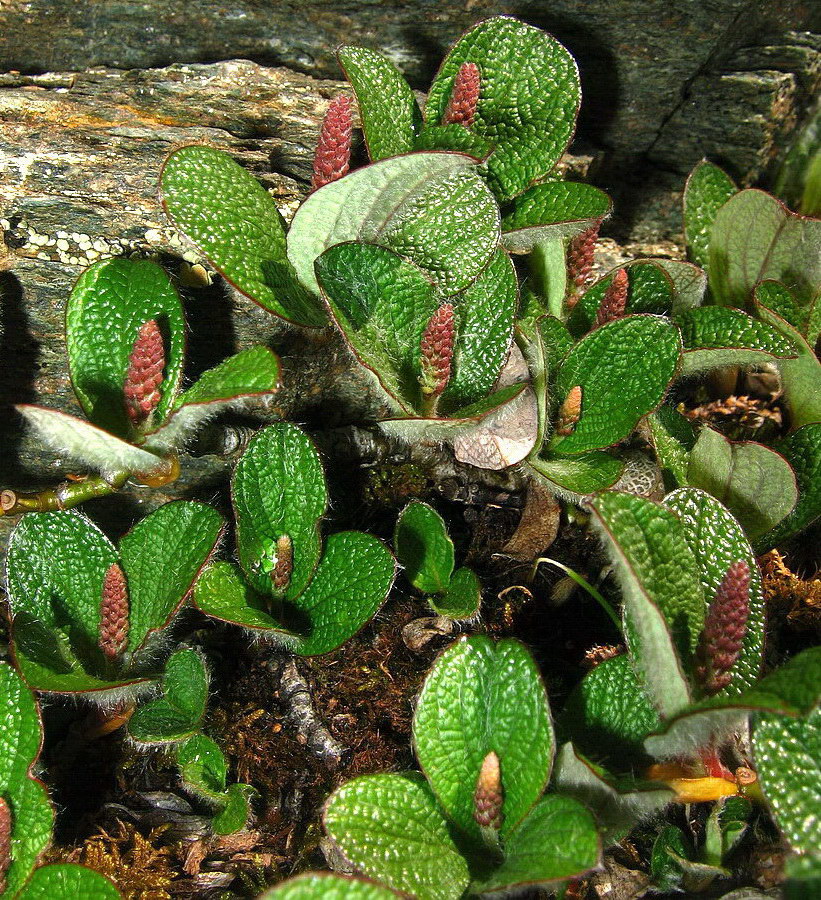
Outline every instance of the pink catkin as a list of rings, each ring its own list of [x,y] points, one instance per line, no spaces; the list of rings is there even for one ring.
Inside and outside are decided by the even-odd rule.
[[[165,366],[165,354],[162,334],[155,319],[150,319],[141,326],[131,352],[124,388],[125,407],[130,420],[136,426],[144,422],[160,402],[161,396],[159,389],[163,379],[163,370]]]
[[[442,125],[459,124],[469,129],[474,123],[480,91],[480,71],[476,63],[466,62],[461,65],[455,78],[449,101],[442,118]]]
[[[595,248],[599,230],[599,226],[597,225],[572,238],[569,244],[567,254],[567,266],[568,276],[577,289],[583,288],[589,279],[594,259]]]
[[[423,393],[429,396],[438,396],[444,391],[450,379],[455,337],[454,309],[451,303],[445,303],[438,308],[431,317],[426,327],[420,342],[421,384]]]
[[[350,163],[352,135],[352,121],[351,100],[345,95],[338,95],[330,104],[322,125],[314,158],[312,188],[317,189],[342,177],[349,171]]]
[[[726,687],[732,680],[732,670],[741,652],[749,618],[749,601],[750,567],[746,561],[737,561],[730,566],[721,581],[707,613],[698,651],[697,673],[706,693],[711,696]]]
[[[597,310],[595,327],[599,327],[624,316],[626,309],[628,293],[628,276],[626,270],[622,268],[616,272],[606,290]]]
[[[499,756],[492,751],[484,758],[477,781],[474,793],[474,819],[481,828],[501,829],[502,819],[503,798]]]
[[[11,810],[7,801],[2,797],[0,797],[0,896],[5,892],[7,884],[7,874],[12,861],[11,854],[13,824]]]
[[[580,420],[583,394],[581,385],[577,385],[571,388],[562,404],[559,411],[556,431],[560,435],[566,436],[572,434],[578,421]]]
[[[99,646],[106,658],[113,661],[123,653],[127,645],[129,626],[129,603],[126,577],[120,565],[114,562],[108,569],[104,578],[100,611]]]

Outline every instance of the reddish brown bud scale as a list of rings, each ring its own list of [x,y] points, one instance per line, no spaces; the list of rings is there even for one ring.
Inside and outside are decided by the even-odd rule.
[[[567,268],[568,276],[578,290],[584,286],[590,278],[594,259],[595,248],[600,226],[596,225],[573,238],[568,245],[567,258]]]
[[[622,267],[616,272],[606,290],[597,310],[595,327],[599,327],[624,316],[626,309],[629,283],[627,271]]]
[[[118,658],[126,649],[129,627],[129,604],[126,577],[120,565],[114,562],[108,569],[104,578],[100,611],[99,640],[99,647],[107,659],[112,661]]]
[[[314,158],[312,184],[312,188],[317,189],[342,177],[349,171],[352,139],[352,121],[351,100],[345,95],[339,95],[331,101],[322,125]]]
[[[474,819],[481,828],[490,828],[498,831],[501,827],[503,819],[502,813],[503,797],[499,756],[492,750],[484,757],[474,792]]]
[[[557,433],[564,436],[572,434],[581,415],[582,399],[582,389],[581,385],[575,385],[568,393],[559,411],[557,425]]]
[[[726,687],[732,680],[732,670],[742,650],[749,616],[749,601],[750,567],[746,561],[737,561],[730,566],[724,576],[709,607],[697,654],[697,673],[706,693],[711,696]]]
[[[163,379],[163,370],[165,366],[165,353],[162,335],[155,319],[150,319],[141,326],[130,356],[124,387],[124,394],[126,411],[131,422],[136,426],[144,422],[157,406],[161,398],[159,387]]]
[[[11,855],[13,824],[11,809],[7,801],[2,797],[0,797],[0,895],[4,894],[7,886],[7,874],[12,861]]]
[[[455,338],[455,328],[454,309],[451,303],[445,303],[438,308],[430,318],[420,341],[420,362],[421,372],[420,383],[423,394],[435,397],[442,393],[450,380]]]
[[[289,535],[283,534],[276,541],[275,562],[270,574],[271,580],[275,590],[279,593],[284,593],[290,582],[293,570],[293,543]]]
[[[471,62],[466,62],[461,65],[455,78],[448,104],[442,118],[442,125],[459,124],[469,129],[474,123],[480,91],[480,71],[477,65]]]

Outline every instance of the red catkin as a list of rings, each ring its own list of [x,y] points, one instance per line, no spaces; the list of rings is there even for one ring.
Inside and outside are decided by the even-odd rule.
[[[312,184],[314,190],[342,177],[349,171],[350,163],[352,135],[352,121],[351,100],[345,95],[338,95],[330,104],[322,125],[314,158]]]
[[[461,65],[455,78],[448,104],[442,118],[442,125],[459,124],[469,129],[474,123],[480,91],[480,71],[477,65],[471,62],[466,62]]]
[[[499,756],[492,750],[484,758],[476,784],[474,795],[474,819],[480,827],[500,830],[502,823],[503,792],[502,788]]]
[[[112,661],[118,658],[126,649],[129,627],[129,603],[126,576],[118,563],[112,563],[104,578],[100,611],[99,647],[107,659]]]
[[[450,379],[455,337],[454,309],[451,303],[445,303],[438,308],[431,317],[422,336],[420,344],[421,390],[424,395],[436,397],[444,391]]]
[[[573,238],[568,245],[567,258],[567,266],[568,276],[577,289],[583,288],[589,279],[594,259],[595,247],[600,226],[596,225]]]
[[[582,389],[581,385],[575,385],[568,393],[559,411],[557,425],[557,433],[564,436],[572,434],[579,419],[581,414],[582,398]]]
[[[712,695],[726,687],[732,680],[732,670],[741,652],[749,618],[749,597],[750,569],[747,561],[737,561],[730,566],[724,576],[709,607],[697,654],[697,673],[706,694]]]
[[[290,582],[293,570],[293,543],[289,535],[283,534],[276,541],[276,561],[270,575],[274,588],[279,593],[284,593]]]
[[[129,418],[135,426],[142,424],[157,406],[161,398],[159,387],[163,379],[163,370],[165,366],[165,354],[162,334],[155,319],[150,319],[141,326],[131,352],[124,387],[125,408]]]
[[[621,268],[616,272],[606,290],[597,310],[595,327],[599,327],[607,323],[623,317],[626,309],[628,293],[628,275],[625,269]]]
[[[12,861],[11,854],[13,822],[11,810],[7,801],[2,797],[0,797],[0,895],[4,894],[7,886],[7,874]]]

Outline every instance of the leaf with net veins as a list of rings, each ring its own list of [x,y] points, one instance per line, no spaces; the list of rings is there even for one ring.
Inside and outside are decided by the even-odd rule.
[[[448,587],[454,568],[454,546],[448,534],[444,520],[430,505],[414,499],[399,514],[394,533],[394,547],[399,563],[403,566],[406,576],[414,587],[427,593],[443,593]]]
[[[694,262],[703,268],[707,267],[709,260],[709,247],[712,227],[719,210],[738,190],[731,178],[720,168],[706,161],[702,161],[693,170],[687,180],[684,196],[685,237],[690,256]]]

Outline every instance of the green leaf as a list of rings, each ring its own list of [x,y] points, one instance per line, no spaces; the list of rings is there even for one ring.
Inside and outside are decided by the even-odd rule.
[[[222,534],[223,520],[216,510],[206,504],[190,501],[175,501],[163,505],[141,521],[121,539],[119,547],[123,568],[128,579],[130,611],[128,649],[133,652],[144,647],[152,633],[165,627],[181,606]]]
[[[657,258],[647,261],[664,270],[672,282],[673,288],[672,315],[676,316],[688,309],[700,306],[703,302],[707,286],[707,275],[701,268],[685,261],[665,258]],[[641,265],[640,261],[631,265]]]
[[[751,540],[755,540],[781,522],[793,509],[798,498],[795,476],[788,462],[778,453],[756,442],[731,442],[717,431],[704,425],[690,454],[687,476],[688,484],[706,491],[726,505],[744,528]]]
[[[87,416],[95,425],[121,438],[133,433],[125,408],[123,391],[132,350],[141,326],[151,319],[156,320],[162,333],[166,359],[160,390],[162,397],[153,415],[157,422],[163,421],[172,407],[181,380],[185,339],[185,323],[180,298],[163,269],[150,261],[113,258],[96,263],[85,270],[73,288],[66,308],[66,335],[70,373],[76,395]]]
[[[54,814],[43,785],[30,776],[31,768],[40,751],[42,732],[38,709],[33,695],[17,673],[7,663],[0,663],[0,719],[3,723],[0,733],[0,797],[9,805],[12,817],[12,861],[5,873],[7,895],[11,898],[28,877],[38,858],[50,840]]]
[[[278,885],[261,896],[259,900],[394,900],[400,895],[386,887],[364,879],[328,873],[319,872],[302,874]]]
[[[177,762],[184,785],[195,793],[211,801],[222,802],[226,790],[227,764],[223,753],[213,740],[202,734],[196,734],[177,747]]]
[[[583,497],[610,488],[618,481],[624,470],[623,460],[599,450],[570,457],[564,457],[546,452],[529,458],[529,465],[539,478],[549,483],[547,487],[562,496]]]
[[[226,793],[226,805],[212,820],[212,827],[215,833],[221,835],[230,835],[242,830],[245,826],[251,813],[249,800],[257,793],[249,784],[235,783],[228,786]]]
[[[444,594],[439,594],[428,598],[429,604],[437,614],[457,620],[471,619],[478,614],[481,603],[481,585],[475,573],[467,567],[461,567],[455,571]]]
[[[337,57],[345,75],[354,88],[360,112],[361,121],[369,156],[372,161],[410,152],[415,149],[415,138],[422,125],[422,117],[413,92],[401,74],[392,63],[379,53],[363,47],[353,46],[342,46],[337,51]]]
[[[600,840],[592,814],[576,800],[565,796],[549,795],[542,798],[527,816],[509,835],[505,843],[505,859],[489,877],[472,886],[474,890],[483,894],[503,890],[511,890],[531,886],[553,884],[577,877],[598,865],[601,857]]]
[[[120,900],[121,894],[110,880],[98,872],[81,865],[65,863],[56,863],[38,868],[20,893],[16,895],[17,900],[78,900]]]
[[[648,734],[662,726],[657,710],[652,706],[628,657],[621,655],[603,661],[587,674],[571,693],[558,723],[558,730],[563,737],[569,739],[586,754],[601,760],[620,771],[629,771],[642,752],[642,743]]]
[[[704,623],[704,601],[695,560],[684,537],[682,526],[675,515],[657,504],[634,495],[610,492],[599,495],[592,503],[594,521],[600,528],[614,561],[622,589],[628,646],[633,664],[642,679],[646,691],[663,718],[673,715],[689,704],[689,690],[676,647],[687,656],[694,651]]]
[[[414,151],[458,151],[473,157],[477,162],[486,160],[493,150],[492,145],[460,124],[452,123],[447,125],[433,126],[426,126],[417,137],[414,146]]]
[[[606,847],[623,839],[638,822],[657,813],[674,799],[674,793],[665,787],[645,782],[638,782],[631,777],[617,778],[583,756],[569,741],[559,751],[555,765],[553,783],[556,790],[579,801],[595,812],[603,845]]]
[[[580,385],[582,389],[581,415],[572,434],[565,436],[554,435],[553,448],[564,454],[575,454],[608,447],[627,437],[633,430],[641,418],[659,405],[669,384],[675,375],[681,351],[679,331],[669,321],[651,316],[629,316],[608,323],[585,337],[572,348],[559,370],[556,391],[558,397],[564,399],[574,386]]]
[[[653,845],[651,856],[651,873],[653,884],[658,890],[676,892],[681,890],[683,872],[679,860],[686,859],[688,852],[683,832],[678,827],[671,825],[664,825],[660,831]]]
[[[480,70],[480,95],[472,131],[489,141],[496,148],[487,165],[489,183],[500,200],[512,198],[551,171],[565,150],[573,133],[580,102],[580,90],[578,72],[573,58],[561,44],[541,30],[509,17],[493,17],[478,24],[457,42],[443,62],[428,94],[425,112],[427,123],[440,122],[446,109],[459,68],[464,62],[474,62]]]
[[[139,743],[154,743],[177,742],[187,739],[199,730],[204,716],[208,695],[209,679],[203,660],[195,650],[183,649],[175,652],[168,661],[163,678],[163,696],[140,707],[131,718],[128,725],[129,736]]]
[[[448,534],[444,520],[430,505],[413,499],[399,514],[394,533],[394,546],[397,557],[412,585],[421,591],[432,594],[446,592],[454,569],[454,546]]]
[[[685,237],[691,259],[704,269],[708,265],[710,237],[714,221],[719,210],[738,190],[733,181],[722,169],[706,161],[702,161],[694,169],[687,180],[684,196]]]
[[[240,563],[251,585],[263,595],[272,595],[273,587],[269,576],[277,539],[284,534],[290,536],[293,552],[293,572],[285,594],[286,599],[291,600],[304,590],[316,567],[321,553],[319,525],[327,507],[327,491],[322,466],[315,445],[296,425],[279,423],[264,428],[252,438],[237,465],[232,482],[232,498],[237,524],[237,539]]]
[[[687,418],[680,413],[672,405],[664,404],[647,417],[652,442],[666,481],[675,486],[686,484],[690,452],[695,444],[695,431]]]
[[[313,326],[324,325],[324,315],[315,300],[296,283],[296,277],[286,255],[284,223],[274,200],[256,179],[228,155],[211,147],[192,145],[176,150],[167,157],[160,175],[161,200],[168,217],[205,255],[214,266],[234,287],[266,309],[290,321]]]
[[[330,248],[317,260],[316,271],[333,317],[360,362],[375,373],[385,391],[398,402],[403,412],[410,412],[420,403],[420,342],[428,321],[439,305],[433,287],[420,269],[384,248],[368,244],[346,243]]]
[[[779,280],[793,293],[800,307],[804,308],[819,294],[821,283],[821,220],[805,218],[792,213],[772,196],[759,190],[749,189],[736,194],[718,210],[711,235],[709,250],[709,268],[712,292],[717,303],[730,306],[750,307],[754,285],[765,280]]]
[[[544,304],[538,307],[535,312],[527,316],[527,320],[536,319],[546,313],[560,321],[563,311],[565,295],[567,291],[567,274],[564,241],[550,240],[536,245],[528,258],[528,268],[531,279],[533,291],[544,300]],[[520,318],[525,318],[523,310]]]
[[[818,815],[818,798],[821,793],[821,709],[816,709],[808,718],[795,720],[786,719],[776,715],[761,715],[753,733],[753,750],[760,784],[778,826],[794,850],[814,855],[821,844],[821,820]]]
[[[591,185],[581,183],[556,181],[535,185],[513,200],[511,208],[502,217],[502,244],[509,251],[515,253],[529,253],[537,243],[552,240],[572,238],[600,222],[611,213],[612,202],[607,194]]]
[[[821,423],[813,423],[804,426],[786,437],[776,448],[787,460],[794,472],[798,488],[798,501],[790,514],[771,530],[756,541],[756,551],[759,555],[771,548],[780,545],[812,525],[821,515]]]
[[[167,463],[155,454],[139,448],[81,419],[58,411],[31,405],[16,405],[17,409],[46,445],[58,453],[89,468],[98,471],[111,482],[128,473],[151,474],[163,468]]]
[[[796,303],[792,294],[784,285],[777,281],[767,280],[756,285],[754,289],[754,296],[757,303],[777,314],[799,332],[803,332],[806,324],[806,317]],[[808,341],[809,344],[815,341]]]
[[[441,654],[428,675],[418,701],[414,721],[414,738],[419,764],[447,815],[466,833],[481,841],[479,827],[474,820],[474,792],[483,761],[492,750],[499,757],[504,800],[501,834],[507,837],[541,795],[549,776],[554,750],[553,733],[546,694],[534,661],[522,644],[510,639],[495,644],[485,636],[461,639]]]
[[[422,900],[459,900],[469,882],[468,866],[453,840],[450,829],[437,804],[436,799],[422,776],[414,773],[363,776],[343,784],[328,798],[324,813],[324,825],[330,838],[356,868],[397,890],[407,892]]]
[[[492,392],[502,370],[511,341],[514,320],[519,302],[518,280],[510,257],[504,251],[498,250],[484,271],[473,284],[454,300],[457,328],[453,354],[452,374],[440,401],[444,411],[459,409],[482,400]]]
[[[147,447],[167,450],[179,447],[203,421],[225,410],[240,408],[251,397],[272,394],[279,388],[281,370],[280,361],[276,354],[262,346],[255,346],[236,354],[204,373],[196,383],[178,398],[170,418],[163,427],[148,436]]]
[[[445,293],[455,293],[467,287],[484,269],[497,247],[499,238],[499,213],[493,196],[475,170],[475,161],[465,154],[423,151],[372,163],[314,191],[296,212],[288,236],[288,255],[302,284],[316,294],[319,290],[313,262],[328,248],[342,242],[357,241],[382,245],[411,260]]]
[[[765,613],[765,604],[760,574],[754,553],[746,536],[739,523],[727,509],[715,498],[695,488],[686,487],[668,494],[663,504],[678,515],[682,523],[684,536],[696,560],[705,600],[710,605],[729,566],[738,561],[747,561],[750,571],[748,624],[741,652],[731,671],[732,681],[722,694],[727,696],[736,695],[756,684],[759,677],[763,656]]]
[[[700,373],[723,366],[734,366],[761,365],[777,358],[796,357],[796,352],[792,343],[775,329],[763,322],[756,320],[739,310],[726,307],[706,306],[685,311],[675,320],[682,332],[684,351],[681,374],[686,376]]]

